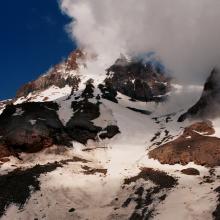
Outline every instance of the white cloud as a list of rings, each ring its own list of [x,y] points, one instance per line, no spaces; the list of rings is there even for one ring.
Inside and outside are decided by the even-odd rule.
[[[175,77],[182,81],[203,83],[212,67],[220,65],[220,25],[218,24],[220,20],[220,0],[119,0],[60,0],[60,6],[65,13],[75,20],[69,26],[69,31],[71,35],[77,42],[79,46],[95,52],[100,55],[111,57],[112,60],[116,59],[120,53],[136,54],[145,51],[156,51],[168,68],[171,69]]]

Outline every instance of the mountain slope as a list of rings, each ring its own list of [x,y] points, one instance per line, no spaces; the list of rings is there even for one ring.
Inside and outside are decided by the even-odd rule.
[[[93,65],[86,63],[96,58],[79,57],[72,54],[74,63],[67,71],[68,60],[61,64],[62,68],[52,78],[50,72],[24,87],[18,92],[17,98],[13,99],[0,116],[0,143],[0,154],[2,162],[0,169],[0,184],[3,189],[0,198],[2,206],[0,206],[1,219],[93,219],[98,220],[109,219],[175,219],[178,212],[178,219],[218,219],[218,192],[214,189],[220,186],[219,181],[220,169],[216,166],[212,167],[197,165],[191,160],[188,164],[174,163],[172,165],[162,164],[157,160],[149,158],[149,152],[160,149],[165,145],[183,136],[186,138],[196,131],[205,139],[206,135],[194,127],[190,130],[185,127],[193,126],[194,122],[189,120],[179,123],[177,121],[184,111],[177,101],[181,101],[181,96],[193,96],[189,106],[197,99],[201,91],[197,93],[193,90],[182,91],[177,85],[172,85],[169,77],[150,66],[143,63],[125,59],[116,61],[111,67],[106,67],[106,72],[95,75],[90,68]],[[217,136],[220,130],[217,118],[213,123],[213,127],[209,127],[208,135]],[[58,85],[61,79],[68,79],[76,76],[79,80],[77,86],[66,81],[62,86]],[[194,176],[188,175],[193,168],[200,174]]]

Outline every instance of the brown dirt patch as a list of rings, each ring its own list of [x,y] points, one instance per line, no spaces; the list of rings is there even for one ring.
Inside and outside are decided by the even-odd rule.
[[[215,130],[211,127],[210,122],[202,122],[196,123],[186,128],[181,136],[174,140],[170,142],[160,146],[149,153],[149,157],[159,160],[163,164],[171,164],[169,165],[178,164],[186,165],[190,162],[194,162],[199,165],[204,165],[209,167],[220,166],[220,138],[215,137],[207,136],[209,134],[213,134]],[[206,135],[199,134],[201,133]]]

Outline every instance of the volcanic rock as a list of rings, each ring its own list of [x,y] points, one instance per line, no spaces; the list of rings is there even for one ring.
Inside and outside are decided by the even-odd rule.
[[[6,108],[0,116],[0,126],[1,124],[0,132],[1,140],[9,147],[15,150],[26,152],[36,152],[44,148],[52,146],[53,144],[70,145],[70,139],[66,133],[64,128],[56,112],[58,109],[58,105],[52,102],[36,103],[30,103],[26,103],[15,105],[11,104],[11,105],[6,106]]]
[[[174,140],[158,147],[155,149],[149,152],[149,157],[159,160],[163,164],[171,164],[169,165],[180,164],[185,165],[189,163],[189,162],[193,162],[199,165],[204,165],[209,167],[220,166],[220,138],[209,136],[207,136],[213,133],[210,127],[210,123],[205,122],[201,122],[198,124],[194,124],[186,128],[181,136]],[[202,128],[204,129],[195,130],[196,126],[198,128]]]
[[[110,125],[108,126],[104,129],[103,130],[101,134],[99,136],[101,139],[110,138],[114,137],[115,135],[120,133],[118,126],[114,125]]]
[[[105,81],[105,82],[111,90],[114,90],[119,92],[130,97],[135,100],[143,101],[147,102],[148,101],[163,101],[166,94],[170,89],[169,83],[170,79],[163,74],[164,73],[159,72],[152,67],[150,63],[146,64],[140,61],[128,61],[124,56],[115,62],[115,64],[110,67],[107,71],[108,76]]]
[[[148,219],[152,219],[154,217],[155,213],[155,208],[157,204],[165,200],[170,190],[178,184],[178,183],[177,179],[173,177],[162,171],[151,169],[153,168],[142,168],[140,173],[138,175],[128,178],[127,177],[124,181],[124,186],[127,186],[134,182],[136,184],[132,186],[132,188],[135,192],[130,195],[131,196],[127,198],[122,205],[122,209],[128,207],[131,203],[135,205],[135,209],[129,219],[134,220]],[[139,179],[139,182],[141,178],[145,181],[143,182],[151,181],[154,185],[150,187],[145,188],[144,184],[138,185],[137,183]]]
[[[73,110],[75,113],[71,119],[69,121],[66,126],[67,131],[72,138],[77,141],[83,144],[86,144],[89,139],[91,139],[95,140],[97,136],[97,135],[102,129],[101,127],[95,126],[93,122],[90,122],[93,120],[99,117],[100,114],[99,109],[99,103],[95,104],[90,102],[87,100],[83,100],[78,102],[76,101],[72,101],[72,106]]]
[[[191,175],[195,176],[196,175],[200,175],[200,173],[197,169],[193,168],[187,168],[180,171],[182,172],[182,173],[187,175]]]

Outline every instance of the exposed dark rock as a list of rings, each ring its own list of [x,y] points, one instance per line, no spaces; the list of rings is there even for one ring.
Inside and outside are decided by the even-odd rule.
[[[117,91],[114,89],[112,84],[108,82],[105,82],[105,85],[101,84],[98,87],[102,93],[102,98],[106,99],[113,102],[118,103],[117,96]]]
[[[2,159],[3,161],[5,157],[6,158],[14,154],[12,150],[10,150],[6,144],[0,142],[0,161],[3,162]]]
[[[220,74],[219,70],[215,69],[214,68],[210,75],[206,81],[201,97],[195,105],[191,107],[188,111],[179,117],[178,122],[182,122],[187,119],[208,118],[212,118],[219,117],[220,115],[219,113],[220,109]]]
[[[134,108],[130,107],[126,107],[129,109],[136,112],[147,115],[150,115],[152,112],[145,110]]]
[[[74,111],[75,112],[73,116],[69,121],[66,126],[67,131],[70,136],[75,140],[83,144],[86,144],[89,139],[91,139],[95,140],[97,136],[97,135],[102,129],[101,127],[95,126],[93,122],[90,122],[93,120],[99,117],[100,114],[99,109],[99,103],[96,104],[88,102],[85,98],[85,100],[79,101],[75,101],[72,103],[72,107]]]
[[[144,184],[141,186],[137,188],[134,185],[134,190],[135,190],[134,194],[131,194],[122,205],[123,209],[124,208],[129,206],[131,202],[136,203],[135,211],[133,213],[130,217],[129,219],[132,220],[141,220],[150,219],[155,215],[155,211],[156,207],[160,202],[165,200],[170,189],[174,188],[178,183],[177,181],[174,177],[170,176],[164,172],[152,169],[153,168],[142,168],[141,172],[136,176],[129,178],[125,179],[124,182],[125,185],[129,185],[133,182],[136,184],[137,180],[142,179],[146,181],[152,181],[155,185],[155,186],[145,189]]]
[[[74,158],[59,161],[60,164],[65,165],[71,162],[74,162],[85,163],[92,162],[85,159],[77,157],[72,157]]]
[[[161,134],[161,132],[159,131],[157,132],[156,132],[154,136],[150,141],[153,142],[159,138]]]
[[[136,176],[129,178],[128,178],[124,180],[124,184],[132,184],[130,183],[135,182],[139,179],[143,179],[147,181],[148,180],[152,181],[154,184],[158,185],[163,188],[170,188],[174,187],[177,183],[177,181],[174,177],[170,176],[166,173],[162,171],[151,169],[153,168],[142,168],[140,173]]]
[[[72,102],[72,108],[74,112],[74,114],[67,124],[66,129],[69,135],[75,140],[83,144],[86,144],[89,139],[95,140],[97,137],[99,132],[103,131],[102,132],[99,137],[103,139],[106,138],[111,138],[115,135],[119,133],[119,130],[117,126],[109,126],[105,128],[104,129],[95,125],[92,121],[100,116],[100,111],[99,107],[100,103],[96,98],[96,103],[93,103],[89,101],[89,99],[94,97],[93,93],[94,91],[93,80],[88,80],[86,86],[85,90],[82,93],[81,98],[83,98],[83,100],[78,101],[76,100]]]
[[[117,60],[115,64],[110,67],[107,71],[108,76],[104,82],[112,88],[112,89],[130,97],[134,100],[145,101],[163,101],[166,93],[168,92],[170,88],[169,83],[170,79],[163,74],[155,71],[149,64],[145,65],[140,61],[128,61],[124,58],[122,58]]]
[[[217,206],[215,210],[212,214],[214,218],[214,220],[219,220],[220,218],[220,186],[216,188],[215,191],[218,195],[218,199],[217,202],[218,202]]]
[[[107,169],[96,168],[92,168],[87,166],[82,166],[82,168],[86,171],[82,172],[87,175],[94,175],[98,173],[101,174],[106,175],[107,173]]]
[[[206,136],[213,134],[214,130],[211,126],[210,122],[201,122],[199,123],[195,123],[185,129],[182,135],[176,139],[172,141],[160,146],[153,150],[149,152],[149,157],[159,160],[163,164],[180,164],[185,165],[189,163],[189,162],[193,162],[199,165],[204,165],[209,167],[220,166],[220,138],[210,136]]]
[[[91,79],[87,81],[86,86],[86,87],[82,93],[82,95],[81,96],[86,99],[93,98],[94,97],[93,93],[94,91],[93,80]]]
[[[180,171],[182,172],[182,173],[187,175],[191,175],[195,176],[196,175],[200,175],[200,173],[197,169],[193,168],[187,168]]]
[[[119,126],[114,125],[110,125],[108,126],[104,129],[103,129],[101,134],[98,136],[102,139],[109,138],[111,138],[120,133],[120,131],[118,127]]]
[[[74,212],[75,210],[75,208],[71,208],[70,210],[69,208],[69,212]]]
[[[100,103],[97,99],[95,104],[89,101],[90,98],[94,98],[94,88],[92,80],[88,80],[84,89],[77,102],[77,97],[75,97],[75,101],[72,102],[73,116],[64,127],[57,114],[59,107],[57,103],[51,102],[28,102],[16,105],[7,105],[0,117],[0,136],[2,136],[0,140],[0,158],[12,155],[16,152],[29,152],[27,153],[37,152],[53,145],[59,145],[72,146],[71,141],[75,140],[85,145],[89,139],[95,140],[100,132],[102,131],[100,138],[110,138],[120,132],[117,126],[110,126],[103,128],[96,126],[92,121],[100,116],[100,111],[99,107]]]
[[[8,105],[0,116],[0,136],[2,136],[1,141],[7,146],[15,150],[26,152],[36,152],[44,148],[49,147],[54,144],[63,145],[70,145],[70,139],[66,133],[64,128],[56,112],[58,109],[58,105],[52,102],[36,103],[32,103],[30,102],[17,105]]]
[[[37,165],[32,168],[27,169],[25,170],[17,169],[7,174],[0,176],[0,186],[1,190],[0,191],[0,217],[2,216],[10,204],[14,204],[20,207],[18,209],[22,209],[26,202],[30,197],[32,192],[39,191],[40,189],[40,183],[38,179],[41,174],[44,174],[52,171],[61,166],[63,166],[56,162],[54,163],[49,163],[45,165]]]

